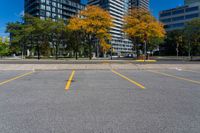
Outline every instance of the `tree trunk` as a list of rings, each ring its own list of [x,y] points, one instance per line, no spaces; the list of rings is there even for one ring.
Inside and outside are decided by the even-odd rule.
[[[40,47],[39,40],[37,40],[37,50],[38,56],[38,60],[40,60]],[[39,39],[39,38],[38,37],[38,39]]]
[[[147,41],[145,39],[144,44],[144,51],[145,59],[146,61],[148,57],[147,52]]]
[[[136,38],[132,38],[132,42],[134,45],[134,50],[136,51],[137,59],[139,58],[140,54],[139,55],[139,50]]]
[[[78,55],[76,50],[75,53],[76,60],[78,60]]]
[[[91,41],[89,44],[89,60],[93,59],[92,58],[92,52]]]
[[[179,43],[178,42],[176,48],[177,56],[177,60],[179,56]]]
[[[89,60],[93,59],[92,58],[92,38],[93,37],[89,36],[89,44],[88,42],[89,46]]]
[[[140,54],[139,49],[137,43],[136,45],[136,49],[137,59],[139,59]]]
[[[58,58],[58,44],[56,44],[56,50],[55,55],[56,53],[55,57],[56,55],[56,61]]]
[[[39,44],[37,44],[37,50],[38,56],[38,60],[40,60],[40,51]]]
[[[189,42],[188,53],[189,60],[191,57],[191,42]]]

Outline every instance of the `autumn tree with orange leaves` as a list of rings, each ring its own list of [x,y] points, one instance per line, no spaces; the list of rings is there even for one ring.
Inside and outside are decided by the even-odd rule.
[[[111,36],[109,32],[110,28],[113,26],[112,19],[109,13],[101,8],[96,6],[88,6],[84,9],[86,10],[83,10],[74,17],[72,17],[69,21],[67,28],[75,32],[82,33],[85,35],[85,39],[88,45],[89,51],[89,57],[91,60],[92,56],[92,52],[95,47],[95,43],[98,42],[100,43],[100,46],[103,51],[103,52],[107,52],[110,48],[110,46],[107,42],[111,39]]]
[[[124,18],[125,23],[124,26],[124,31],[127,35],[132,41],[134,43],[135,49],[137,52],[137,56],[139,56],[139,49],[138,44],[143,43],[145,48],[146,43],[147,45],[147,46],[151,44],[152,39],[164,39],[165,35],[166,32],[165,32],[163,24],[157,21],[155,17],[153,17],[149,11],[139,8],[131,8],[128,13]],[[146,54],[146,49],[144,53]]]

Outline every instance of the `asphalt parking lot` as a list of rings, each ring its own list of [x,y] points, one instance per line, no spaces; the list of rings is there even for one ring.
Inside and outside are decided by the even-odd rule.
[[[5,133],[199,133],[200,129],[200,71],[196,70],[185,70],[173,69],[171,70],[78,70],[74,71],[70,70],[56,71],[0,71],[0,132]]]

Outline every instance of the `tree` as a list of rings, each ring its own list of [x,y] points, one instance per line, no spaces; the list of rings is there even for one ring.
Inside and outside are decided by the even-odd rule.
[[[22,39],[25,35],[23,31],[22,33],[23,27],[22,23],[18,22],[13,22],[15,23],[8,23],[7,26],[6,32],[10,33],[11,43],[11,52],[17,54],[21,52],[22,53],[21,43],[23,39]]]
[[[91,60],[92,56],[92,50],[94,47],[94,43],[99,42],[104,42],[103,45],[105,45],[111,38],[110,34],[109,33],[110,28],[113,26],[112,19],[109,13],[101,8],[96,6],[88,6],[84,9],[86,10],[83,10],[76,16],[70,19],[69,23],[68,28],[73,31],[79,31],[85,34],[85,38],[87,41],[89,49],[89,57]],[[96,47],[97,49],[98,47],[98,43]],[[100,44],[101,45],[102,47],[102,44]]]
[[[169,32],[168,33],[167,39],[168,37],[169,41],[170,39],[172,43],[175,43],[176,54],[177,56],[178,57],[181,50],[180,50],[182,46],[183,48],[183,30],[179,29],[180,30],[176,30]]]
[[[11,45],[16,44],[16,48],[17,47],[21,50],[22,56],[25,51],[26,47],[32,47],[36,47],[37,51],[38,59],[40,59],[40,55],[42,54],[47,56],[49,55],[50,47],[50,41],[54,41],[53,40],[52,38],[56,38],[56,47],[58,43],[58,40],[60,40],[60,34],[58,31],[62,28],[60,27],[61,23],[60,20],[58,23],[54,22],[50,19],[43,20],[39,18],[31,16],[32,15],[25,14],[25,15],[23,18],[24,23],[17,22],[13,23],[8,23],[7,26],[7,32],[9,32],[11,36]],[[64,30],[64,26],[62,26],[63,31]],[[29,45],[30,43],[32,45],[30,46]],[[36,46],[32,46],[33,44]],[[53,37],[52,35],[53,33]]]
[[[49,27],[50,25],[49,29],[49,33],[52,33],[52,36],[50,36],[50,39],[53,44],[55,47],[55,56],[57,60],[58,58],[58,54],[60,47],[60,45],[64,39],[65,25],[64,21],[60,19],[59,20],[55,22],[51,21],[49,23]],[[55,45],[54,43],[55,41]]]
[[[187,43],[187,45],[189,56],[191,56],[191,60],[192,60],[192,56],[197,54],[200,53],[200,19],[198,18],[199,19],[194,19],[188,22],[185,27],[184,31],[184,35],[186,39]]]
[[[1,59],[3,55],[4,56],[8,55],[10,50],[9,49],[9,41],[7,37],[6,37],[4,42],[2,37],[0,37],[0,53]]]
[[[78,53],[80,49],[81,45],[84,41],[85,40],[83,40],[86,35],[84,32],[83,25],[84,21],[78,16],[76,16],[72,17],[69,21],[68,26],[67,24],[66,29],[67,30],[69,34],[67,43],[68,43],[68,49],[74,50],[73,51],[74,54],[75,52],[75,58],[78,59]]]
[[[112,45],[109,45],[106,41],[102,39],[103,40],[100,40],[101,47],[103,54],[104,52],[104,57],[105,57],[107,52],[110,50],[111,46]]]
[[[138,45],[139,43],[143,43],[145,47],[145,52],[144,52],[146,55],[146,43],[155,38],[156,39],[161,38],[159,39],[164,39],[165,35],[165,33],[164,26],[153,17],[149,11],[139,8],[134,8],[130,9],[128,14],[124,17],[125,22],[124,27],[124,31],[134,44],[134,45]],[[137,52],[137,56],[139,56],[138,47],[139,46],[135,46]]]
[[[39,58],[40,60],[40,55],[42,54],[48,56],[49,54],[50,48],[49,44],[50,40],[49,37],[50,39],[51,28],[52,28],[51,26],[53,25],[53,21],[49,19],[43,20],[39,18],[35,18],[31,19],[30,23],[31,23],[34,30],[33,30],[32,34],[35,38],[36,36],[37,43],[36,41],[37,47],[38,60]]]
[[[27,45],[27,44],[30,40],[30,36],[34,30],[34,27],[32,25],[31,20],[32,22],[34,18],[35,20],[35,18],[29,15],[26,15],[22,17],[23,21],[27,21],[27,23],[20,22],[16,22],[8,23],[7,25],[6,32],[10,33],[11,43],[11,47],[12,53],[17,53],[21,52],[22,56],[22,59]]]
[[[164,42],[165,41],[161,38],[151,38],[148,43],[149,44],[147,48],[150,52],[151,50],[152,55],[153,53],[154,50],[159,48],[160,44],[163,44]]]

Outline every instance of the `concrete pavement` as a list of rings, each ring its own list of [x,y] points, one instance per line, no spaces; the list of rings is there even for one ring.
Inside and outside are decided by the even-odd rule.
[[[148,70],[157,69],[155,70],[162,69],[193,69],[197,70],[200,68],[200,64],[142,64],[144,63],[139,64],[135,64],[127,62],[128,63],[120,64],[111,63],[103,62],[105,63],[97,64],[0,64],[0,70],[107,70],[114,69],[133,70]]]

